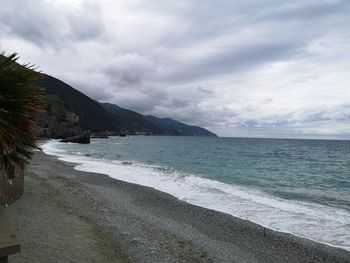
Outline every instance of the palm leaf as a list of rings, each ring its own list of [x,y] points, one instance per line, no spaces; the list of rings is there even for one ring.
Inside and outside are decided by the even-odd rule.
[[[34,84],[38,78],[39,74],[35,72],[33,66],[28,64],[22,65],[17,63],[18,57],[16,53],[6,56],[3,52],[0,55],[0,168],[8,170],[10,167],[17,166],[23,168],[28,162],[33,155],[33,151],[36,147],[35,143],[38,126],[35,118],[36,114],[42,110],[44,106],[43,97],[43,90]]]

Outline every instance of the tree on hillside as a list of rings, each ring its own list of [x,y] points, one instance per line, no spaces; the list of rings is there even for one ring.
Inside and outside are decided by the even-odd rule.
[[[16,53],[6,56],[3,52],[0,55],[0,169],[4,171],[9,178],[14,174],[13,170],[17,167],[23,169],[34,153],[36,138],[38,127],[35,119],[37,113],[43,109],[44,103],[42,98],[43,92],[41,88],[37,87],[34,83],[39,74],[33,70],[33,66],[28,64],[22,65],[17,63],[18,57]]]

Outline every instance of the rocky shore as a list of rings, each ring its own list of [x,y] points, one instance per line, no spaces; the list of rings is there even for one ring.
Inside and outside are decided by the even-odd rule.
[[[105,175],[75,171],[74,164],[61,161],[38,151],[25,178],[25,192],[23,198],[5,210],[6,214],[16,224],[19,237],[22,241],[22,253],[10,258],[10,262],[181,262],[350,262],[350,252],[318,243],[291,235],[266,229],[256,224],[222,213],[188,204],[169,195],[146,187],[135,185],[112,179]]]

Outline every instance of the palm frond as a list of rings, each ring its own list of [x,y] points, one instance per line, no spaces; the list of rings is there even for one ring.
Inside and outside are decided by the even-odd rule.
[[[38,127],[34,116],[44,108],[43,96],[43,90],[34,84],[39,75],[30,64],[21,65],[17,63],[18,57],[16,53],[6,56],[3,52],[0,55],[0,168],[7,169],[12,166],[16,165],[23,168],[32,156],[35,144]]]

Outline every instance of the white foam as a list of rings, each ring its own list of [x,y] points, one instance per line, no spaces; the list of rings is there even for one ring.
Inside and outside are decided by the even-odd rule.
[[[65,151],[58,149],[56,141],[51,141],[42,146],[45,153],[58,156],[62,160],[79,164],[74,168],[83,171],[106,174],[113,178],[128,182],[151,187],[170,194],[180,199],[196,205],[223,212],[251,221],[272,229],[308,238],[320,242],[350,250],[350,215],[348,211],[316,204],[292,201],[270,196],[261,192],[192,175],[174,172],[165,172],[158,168],[132,162],[124,163],[119,161],[100,159],[77,155],[69,155]]]

